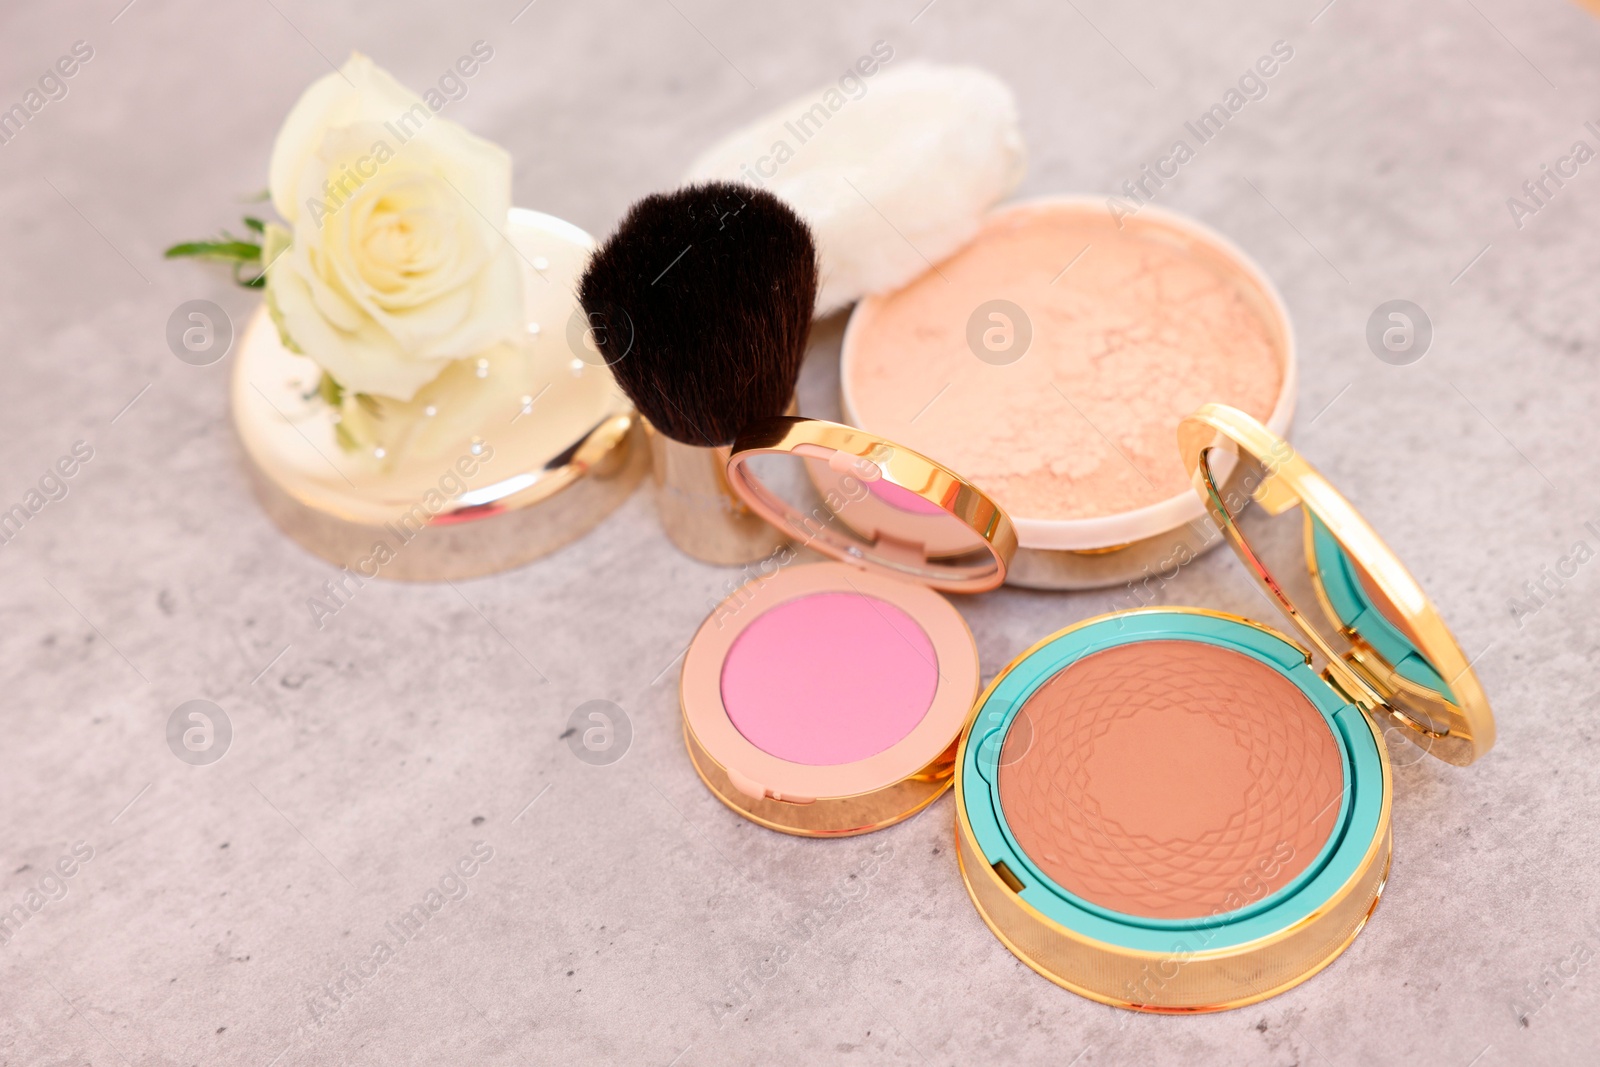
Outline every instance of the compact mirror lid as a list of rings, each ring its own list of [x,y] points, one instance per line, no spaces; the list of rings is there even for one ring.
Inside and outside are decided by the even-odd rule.
[[[1001,585],[1018,542],[1010,519],[997,503],[955,473],[920,454],[856,428],[821,420],[785,416],[762,420],[745,429],[732,446],[727,467],[729,486],[757,513],[801,544],[843,562],[894,574],[944,591],[979,592]]]
[[[1409,571],[1347,500],[1285,441],[1245,412],[1211,403],[1182,421],[1178,440],[1186,465],[1212,519],[1263,591],[1326,660],[1325,676],[1350,698],[1429,754],[1452,764],[1467,765],[1492,748],[1495,731],[1491,710],[1469,660]],[[1222,475],[1238,457],[1251,466],[1238,483],[1226,487]],[[1239,519],[1253,501],[1261,514]]]

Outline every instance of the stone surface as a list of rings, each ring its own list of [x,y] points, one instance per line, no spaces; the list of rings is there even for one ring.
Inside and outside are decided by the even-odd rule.
[[[1,508],[18,501],[79,440],[94,456],[0,553],[0,905],[19,903],[78,841],[93,854],[0,950],[0,1061],[6,1064],[895,1063],[1560,1064],[1589,1061],[1600,1033],[1600,909],[1595,662],[1598,566],[1586,564],[1531,616],[1511,604],[1600,526],[1596,438],[1600,163],[1589,163],[1519,228],[1505,202],[1600,121],[1599,25],[1578,5],[1504,0],[1015,4],[814,2],[772,10],[709,0],[427,4],[103,0],[93,5],[12,5],[0,19],[6,107],[80,39],[95,55],[0,153]],[[512,574],[451,585],[370,584],[319,629],[305,603],[334,572],[278,534],[249,496],[225,405],[228,363],[193,368],[166,350],[164,323],[182,301],[214,299],[242,322],[255,298],[200,266],[160,260],[165,244],[234,223],[242,198],[262,188],[275,127],[303,87],[358,47],[416,88],[432,84],[479,38],[496,49],[453,115],[515,154],[517,200],[603,234],[635,196],[671,184],[698,150],[729,126],[833,78],[880,39],[902,56],[974,62],[1015,85],[1033,160],[1022,193],[1111,192],[1155,160],[1278,39],[1294,56],[1157,197],[1226,233],[1265,265],[1292,309],[1301,349],[1297,441],[1412,564],[1476,662],[1499,715],[1499,746],[1470,770],[1423,762],[1396,770],[1396,858],[1381,908],[1352,949],[1307,985],[1247,1010],[1191,1019],[1134,1016],[1069,995],[1025,969],[990,935],[966,898],[954,866],[950,799],[884,834],[821,844],[768,833],[731,815],[698,782],[681,748],[674,688],[677,655],[730,573],[682,558],[660,536],[645,492],[582,542]],[[1042,635],[1118,604],[1118,591],[1067,595],[1006,591],[961,600],[989,675]],[[1159,590],[1160,601],[1268,616],[1235,560],[1212,553]],[[1364,340],[1369,314],[1390,299],[1415,300],[1435,326],[1431,351],[1407,367],[1380,362]],[[595,699],[618,702],[632,721],[632,749],[610,766],[580,762],[561,737],[574,708]],[[191,699],[214,700],[232,721],[231,750],[210,767],[180,762],[166,745],[168,716]],[[478,843],[493,853],[409,943],[385,930]],[[807,412],[832,408],[839,323],[820,330],[802,392]],[[345,973],[369,972],[378,939],[398,947],[339,1009],[318,992]]]

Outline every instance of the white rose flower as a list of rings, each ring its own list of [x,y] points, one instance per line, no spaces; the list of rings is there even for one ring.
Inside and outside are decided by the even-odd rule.
[[[511,204],[511,158],[506,151],[435,115],[428,105],[361,54],[353,54],[340,71],[311,84],[288,115],[273,147],[269,183],[274,207],[291,228],[270,227],[265,241],[266,301],[286,344],[314,360],[347,391],[409,401],[452,362],[520,337],[524,326],[520,266],[504,233]]]

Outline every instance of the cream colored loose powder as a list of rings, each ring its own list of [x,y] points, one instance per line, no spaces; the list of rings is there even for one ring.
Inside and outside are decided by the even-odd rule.
[[[1020,205],[995,214],[971,244],[904,288],[862,305],[853,324],[847,386],[855,417],[863,428],[931,456],[988,492],[1013,516],[1035,520],[1089,518],[1128,511],[1191,492],[1175,441],[1177,424],[1205,402],[1225,402],[1266,421],[1283,384],[1283,338],[1264,296],[1228,254],[1157,220],[1129,218],[1121,231],[1098,206]],[[1006,346],[1023,336],[1018,324],[979,315],[978,334],[990,331],[984,359],[968,343],[974,310],[992,300],[1007,300],[1024,310],[1032,337],[1022,356],[1006,364]]]

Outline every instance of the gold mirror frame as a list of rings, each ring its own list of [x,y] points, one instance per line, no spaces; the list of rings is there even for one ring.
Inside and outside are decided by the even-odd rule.
[[[1471,663],[1409,571],[1347,500],[1285,441],[1246,413],[1225,405],[1208,404],[1180,423],[1178,438],[1184,461],[1212,519],[1259,586],[1325,660],[1324,678],[1387,729],[1391,724],[1430,755],[1452,764],[1469,765],[1491,748],[1496,734],[1492,712]],[[1211,474],[1211,450],[1239,451],[1262,467],[1266,476],[1252,495],[1273,516],[1299,505],[1322,523],[1356,564],[1363,569],[1395,610],[1419,651],[1447,683],[1455,701],[1407,683],[1356,634],[1340,627],[1351,647],[1336,651],[1319,627],[1304,616],[1240,531]],[[1421,712],[1405,710],[1407,705],[1423,705]]]
[[[803,544],[837,560],[859,566],[884,569],[943,591],[974,593],[995,588],[1002,584],[1018,542],[1010,518],[993,500],[952,471],[915,452],[858,429],[822,420],[782,416],[761,420],[745,429],[733,444],[727,466],[728,484],[756,513]],[[842,456],[849,470],[865,481],[884,480],[935,506],[966,526],[975,535],[973,549],[986,549],[986,561],[968,567],[924,559],[920,565],[906,560],[900,552],[878,551],[873,542],[859,536],[848,536],[812,515],[803,514],[769,488],[749,467],[749,461],[761,454],[789,454],[811,460]]]

